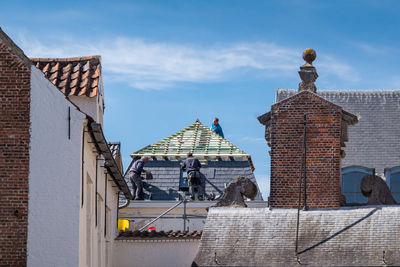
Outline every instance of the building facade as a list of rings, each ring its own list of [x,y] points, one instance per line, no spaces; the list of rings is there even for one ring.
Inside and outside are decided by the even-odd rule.
[[[131,194],[103,134],[102,125],[103,101],[100,58],[91,57],[76,59],[28,59],[5,33],[0,30],[0,96],[1,102],[0,129],[0,166],[1,172],[0,199],[2,208],[0,212],[1,229],[0,263],[9,266],[109,266],[112,262],[112,249],[113,241],[117,234],[118,197],[121,192],[129,199]],[[72,95],[80,100],[71,101]],[[90,65],[93,60],[98,64]]]
[[[370,119],[376,114],[365,114],[363,123],[363,116],[358,115],[355,109],[350,110],[356,117],[337,104],[321,97],[324,91],[317,92],[313,83],[318,76],[311,63],[317,54],[312,49],[308,49],[302,54],[306,62],[299,71],[302,80],[297,91],[273,105],[271,111],[259,117],[259,121],[266,126],[266,138],[271,148],[271,209],[221,208],[212,208],[208,215],[196,257],[192,263],[192,267],[207,266],[297,266],[301,265],[316,266],[400,266],[400,225],[397,221],[400,217],[400,207],[396,205],[375,205],[351,207],[339,207],[338,198],[346,173],[340,167],[341,158],[358,154],[357,162],[368,164],[361,159],[375,157],[374,150],[368,146],[380,145],[373,138],[368,140],[368,135],[376,136],[371,127],[374,123]],[[391,160],[393,150],[387,149],[388,154],[379,154],[379,148],[376,154],[386,158],[373,161],[377,169],[381,160],[387,164],[398,164]],[[363,139],[356,148],[352,145],[354,134]],[[316,198],[312,198],[308,207],[305,200],[316,193],[320,195]],[[359,188],[360,184],[357,176],[350,179]],[[390,137],[394,148],[399,144]],[[344,164],[354,164],[349,158]],[[366,109],[367,104],[357,103]],[[327,179],[332,183],[327,187]],[[358,131],[363,128],[364,134]],[[394,106],[394,111],[400,110]],[[284,166],[284,171],[278,171]],[[367,151],[371,154],[363,155]],[[291,157],[293,161],[289,164]]]

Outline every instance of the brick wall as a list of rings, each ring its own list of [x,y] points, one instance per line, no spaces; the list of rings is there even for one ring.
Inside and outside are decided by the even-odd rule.
[[[303,115],[307,114],[307,156],[306,165],[307,187],[307,207],[312,208],[318,208],[339,207],[340,194],[340,170],[341,166],[340,143],[342,112],[341,108],[308,91],[306,91],[273,105],[271,111],[271,182],[269,203],[271,207],[282,208],[297,208],[298,198],[299,179],[301,170],[303,123]]]
[[[29,164],[30,120],[30,71],[29,62],[23,54],[22,51],[15,47],[11,40],[0,30],[0,266],[26,266],[27,227],[28,223],[28,186]]]

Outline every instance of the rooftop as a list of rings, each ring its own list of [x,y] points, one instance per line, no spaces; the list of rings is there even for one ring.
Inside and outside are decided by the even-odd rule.
[[[149,145],[130,155],[134,158],[142,156],[159,157],[167,157],[171,160],[176,160],[185,159],[188,152],[192,152],[193,156],[205,161],[208,160],[218,160],[222,157],[243,157],[247,158],[251,165],[254,171],[254,167],[250,155],[244,152],[224,138],[220,136],[212,131],[198,120],[196,122],[176,133],[152,145]]]
[[[192,266],[265,266],[266,262],[270,266],[297,266],[301,265],[316,266],[373,266],[400,265],[400,255],[398,251],[400,244],[400,235],[398,219],[400,212],[400,206],[369,206],[362,208],[343,208],[336,210],[319,210],[301,211],[300,216],[298,251],[298,258],[295,253],[296,235],[297,209],[280,209],[240,208],[210,208],[197,255]]]
[[[116,240],[132,240],[155,239],[200,239],[202,234],[202,231],[195,231],[191,232],[187,231],[173,231],[171,230],[166,232],[164,231],[158,231],[160,232],[154,231],[150,232],[146,231],[141,231],[138,230],[134,231],[130,231],[120,232]]]
[[[46,77],[66,96],[82,96],[93,97],[98,94],[101,72],[101,56],[88,56],[86,57],[60,58],[30,58],[34,65],[43,72]]]
[[[199,158],[202,163],[201,173],[203,174],[202,185],[205,190],[206,195],[213,193],[218,197],[223,194],[224,189],[227,184],[237,176],[244,176],[250,179],[257,184],[253,171],[254,167],[250,155],[244,152],[227,140],[216,134],[197,120],[197,121],[180,131],[152,145],[149,145],[131,155],[133,159],[126,173],[128,173],[134,161],[141,156],[149,156],[151,159],[145,165],[144,169],[152,173],[153,179],[143,180],[144,199],[175,201],[182,198],[182,196],[188,189],[187,181],[184,178],[187,172],[182,172],[180,167],[181,162],[185,159],[188,152],[192,152],[194,157]],[[254,200],[263,200],[260,192]],[[125,179],[131,186],[131,183],[126,175]]]

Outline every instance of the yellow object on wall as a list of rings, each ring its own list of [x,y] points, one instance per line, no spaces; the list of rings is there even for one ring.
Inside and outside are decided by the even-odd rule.
[[[121,230],[125,231],[129,229],[129,227],[130,223],[128,219],[118,219],[118,230]]]

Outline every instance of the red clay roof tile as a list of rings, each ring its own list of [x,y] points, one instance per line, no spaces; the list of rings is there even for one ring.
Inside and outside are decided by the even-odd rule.
[[[62,58],[30,58],[34,65],[42,71],[47,78],[67,96],[75,95],[80,96],[84,95],[89,97],[93,97],[97,95],[100,76],[101,74],[101,69],[100,56],[88,56],[86,57]]]
[[[127,239],[140,239],[155,238],[160,239],[158,238],[167,239],[200,239],[202,234],[202,231],[195,231],[191,232],[187,231],[182,232],[180,231],[173,231],[171,230],[166,232],[162,231],[158,232],[155,231],[151,232],[145,231],[141,231],[135,230],[137,231],[125,231],[127,232],[122,231],[120,232],[118,237],[116,238],[120,240]]]

